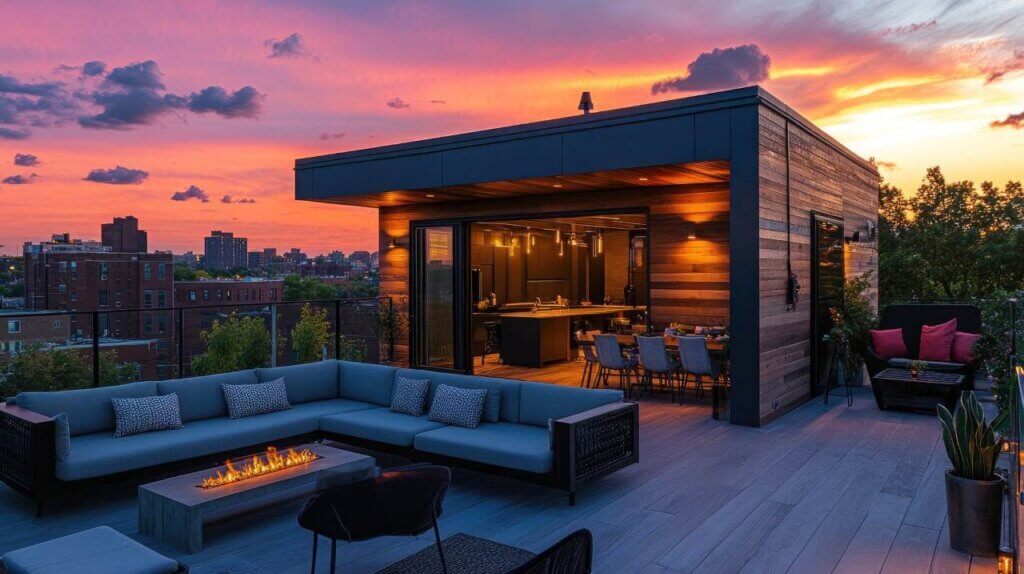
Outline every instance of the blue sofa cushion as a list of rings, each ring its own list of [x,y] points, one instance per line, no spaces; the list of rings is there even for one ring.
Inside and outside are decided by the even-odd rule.
[[[281,367],[257,369],[257,375],[260,383],[264,383],[281,378],[285,380],[289,402],[294,405],[314,401],[338,398],[338,371],[336,362],[332,360],[322,361]]]
[[[395,378],[396,368],[390,366],[346,361],[337,361],[339,378],[339,397],[373,403],[382,406],[389,406],[391,401],[392,385]]]
[[[428,416],[429,420],[440,423],[469,428],[475,428],[479,426],[484,407],[484,403],[489,389],[467,389],[444,385],[439,385],[433,399]]]
[[[235,419],[286,410],[291,408],[287,395],[286,383],[282,378],[273,381],[251,385],[221,385],[228,407],[229,417]]]
[[[211,375],[162,381],[157,382],[158,394],[163,395],[174,393],[178,395],[183,423],[187,423],[192,421],[227,416],[227,407],[221,385],[258,384],[258,379],[254,369]]]
[[[333,414],[375,408],[373,404],[342,399],[334,399],[297,405],[289,410],[238,419],[222,418],[209,419],[188,423],[182,429],[153,432],[117,438],[108,432],[73,437],[71,441],[71,455],[67,460],[58,462],[56,468],[57,477],[63,480],[76,480],[101,476],[243,448],[252,447],[254,453],[283,439],[318,431],[322,417]]]
[[[429,378],[431,382],[430,392],[427,400],[428,404],[433,404],[435,394],[439,385],[447,385],[453,387],[465,389],[483,389],[487,391],[483,413],[482,420],[489,422],[497,422],[501,418],[502,395],[502,380],[493,378],[470,376],[460,374],[429,371],[413,369],[400,369],[397,375],[412,378]]]
[[[412,446],[414,437],[419,433],[444,427],[443,424],[429,421],[426,416],[412,416],[393,412],[386,407],[330,415],[323,417],[320,422],[320,427],[323,431],[406,447]]]
[[[414,379],[397,376],[393,388],[390,408],[392,412],[415,416],[423,415],[424,405],[430,385],[430,379]]]
[[[71,437],[103,431],[111,431],[114,427],[114,414],[110,399],[114,397],[123,397],[127,398],[153,396],[157,394],[157,384],[153,382],[139,382],[128,384],[95,388],[48,392],[22,392],[17,395],[17,405],[32,411],[52,417],[62,412],[67,415]]]
[[[503,422],[485,423],[474,429],[450,426],[417,434],[414,440],[414,447],[420,451],[541,474],[552,471],[553,457],[546,428]]]
[[[173,393],[168,395],[134,398],[112,398],[111,402],[115,413],[115,437],[123,437],[148,432],[182,428],[183,424],[181,418],[178,396]]]
[[[100,526],[9,552],[0,557],[6,570],[12,574],[63,574],[73,572],[77,574],[110,574],[116,572],[139,574],[172,574],[180,568],[178,562],[162,555],[133,540],[108,526]]]
[[[70,430],[67,417],[65,413],[59,413],[53,417],[55,428],[55,444],[56,460],[60,461],[65,460],[70,456]]]
[[[540,383],[522,382],[520,394],[520,423],[547,428],[548,418],[556,420],[607,404],[623,401],[623,391],[606,389],[585,389]]]

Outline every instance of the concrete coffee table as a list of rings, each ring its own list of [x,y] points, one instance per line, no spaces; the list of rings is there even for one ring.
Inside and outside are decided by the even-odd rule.
[[[199,487],[203,479],[224,470],[225,466],[210,468],[139,486],[139,529],[141,533],[190,553],[200,552],[203,547],[203,522],[213,514],[220,514],[231,510],[242,511],[265,507],[260,501],[280,501],[286,492],[294,495],[311,493],[321,473],[351,473],[353,477],[372,476],[376,461],[371,457],[320,444],[308,444],[292,447],[297,453],[306,448],[321,457],[313,461],[233,483],[205,489]],[[281,448],[281,454],[287,453],[288,448]]]

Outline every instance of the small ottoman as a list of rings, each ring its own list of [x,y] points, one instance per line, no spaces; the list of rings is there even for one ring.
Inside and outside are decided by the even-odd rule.
[[[77,574],[173,574],[188,571],[179,563],[156,552],[107,526],[100,526],[9,552],[0,557],[0,572],[5,571],[11,574],[64,574],[73,572]]]

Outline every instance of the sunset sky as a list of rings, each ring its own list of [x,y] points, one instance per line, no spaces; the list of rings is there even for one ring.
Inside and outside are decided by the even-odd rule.
[[[192,2],[44,2],[0,3],[0,170],[0,253],[20,253],[22,243],[66,231],[80,237],[98,238],[100,223],[122,215],[134,214],[149,232],[151,249],[201,250],[202,237],[215,228],[248,237],[250,249],[299,247],[311,253],[375,248],[376,211],[294,201],[294,158],[575,114],[580,90],[591,90],[598,111],[759,83],[862,156],[876,158],[886,179],[912,192],[929,165],[941,165],[948,178],[997,182],[1024,179],[1024,0],[924,0],[899,2],[666,0],[393,2],[389,1]]]

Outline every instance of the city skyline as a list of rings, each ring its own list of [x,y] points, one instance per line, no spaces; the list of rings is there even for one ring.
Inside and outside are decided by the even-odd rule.
[[[546,4],[428,6],[398,2],[364,5],[265,4],[248,11],[233,5],[61,3],[0,8],[5,21],[45,21],[53,32],[42,40],[33,26],[11,28],[0,40],[0,189],[2,254],[19,254],[24,241],[39,241],[58,231],[93,239],[100,223],[129,212],[145,222],[151,250],[202,251],[202,238],[212,229],[228,229],[249,239],[252,248],[297,246],[310,253],[376,249],[377,227],[373,209],[295,202],[292,167],[295,158],[575,114],[580,90],[591,90],[598,111],[760,83],[861,155],[876,158],[885,179],[912,193],[930,165],[941,165],[949,180],[992,180],[997,186],[1024,178],[1024,100],[1024,32],[1012,22],[1021,2],[814,3],[694,2],[682,8],[658,0],[638,3]]]

